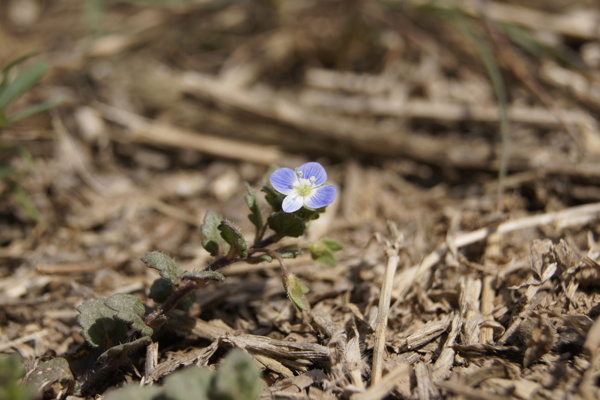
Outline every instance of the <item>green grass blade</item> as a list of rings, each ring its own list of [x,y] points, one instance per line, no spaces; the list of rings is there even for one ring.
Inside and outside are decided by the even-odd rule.
[[[38,82],[47,70],[48,64],[46,61],[42,60],[30,66],[19,74],[14,80],[4,87],[0,93],[0,108],[4,109],[11,103]]]
[[[62,103],[62,99],[56,99],[54,100],[46,101],[32,106],[20,111],[14,113],[7,117],[4,126],[0,119],[0,127],[6,126],[17,122],[29,117],[43,112],[53,108]]]
[[[8,74],[13,67],[38,54],[38,51],[33,51],[17,58],[11,61],[3,67],[0,72],[2,75],[2,81],[0,84],[0,91],[7,85],[8,81]]]

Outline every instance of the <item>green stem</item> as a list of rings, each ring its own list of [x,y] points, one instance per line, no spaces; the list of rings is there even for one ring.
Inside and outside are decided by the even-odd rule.
[[[280,266],[282,273],[283,279],[287,278],[290,274],[281,255],[275,251],[267,248],[253,248],[249,250],[249,254],[259,252],[265,253],[270,255],[275,258],[278,262]]]
[[[156,321],[160,316],[165,315],[175,307],[176,307],[180,300],[192,291],[204,285],[207,281],[202,281],[186,280],[179,286],[177,290],[170,295],[165,301],[146,317],[145,322],[146,325],[154,328],[158,325]]]
[[[182,283],[168,298],[146,317],[145,324],[153,328],[160,325],[160,317],[165,315],[169,312],[188,294],[194,290],[204,286],[208,280],[201,281],[185,279]],[[278,234],[274,234],[256,243],[248,251],[248,255],[258,252],[266,253],[278,260],[284,278],[290,275],[290,274],[281,255],[275,251],[264,247],[280,240],[282,236]],[[231,254],[217,258],[205,268],[209,271],[216,271],[236,262],[246,260],[239,257],[231,257]]]

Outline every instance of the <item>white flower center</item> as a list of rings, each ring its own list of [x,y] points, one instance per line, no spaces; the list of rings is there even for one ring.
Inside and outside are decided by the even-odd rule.
[[[303,197],[307,197],[307,196],[311,195],[315,188],[316,177],[312,176],[308,179],[302,178],[302,172],[298,172],[298,179],[294,186],[295,191],[296,190],[297,194]]]

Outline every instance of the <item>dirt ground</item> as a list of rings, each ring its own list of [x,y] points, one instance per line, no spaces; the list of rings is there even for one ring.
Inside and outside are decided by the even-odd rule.
[[[136,295],[153,309],[148,290],[158,275],[139,260],[147,251],[160,250],[177,259],[185,269],[202,269],[212,258],[201,246],[200,226],[207,209],[218,211],[250,235],[244,181],[259,189],[272,166],[296,167],[307,161],[320,161],[339,191],[335,202],[296,243],[303,247],[326,236],[343,244],[336,267],[317,266],[305,251],[287,265],[308,287],[309,311],[298,312],[287,298],[276,263],[235,264],[222,271],[228,279],[205,286],[188,313],[176,312],[152,345],[156,363],[146,361],[148,351],[134,352],[119,370],[103,378],[84,396],[101,399],[112,389],[131,381],[157,385],[181,366],[195,364],[215,368],[230,348],[241,347],[254,357],[266,383],[261,397],[288,399],[599,399],[600,393],[600,9],[596,1],[340,0],[272,1],[205,0],[139,1],[0,0],[0,65],[35,49],[51,64],[43,80],[11,106],[15,110],[40,101],[63,98],[61,106],[0,130],[0,166],[9,168],[0,181],[0,353],[21,353],[28,372],[56,357],[69,357],[72,376],[41,384],[39,398],[78,399],[73,382],[83,382],[96,368],[77,364],[78,356],[89,351],[76,320],[76,307],[86,300],[124,293]]]

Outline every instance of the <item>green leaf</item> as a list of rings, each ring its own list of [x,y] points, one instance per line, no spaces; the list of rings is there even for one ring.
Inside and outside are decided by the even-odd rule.
[[[309,309],[304,300],[304,295],[309,292],[309,288],[304,285],[294,274],[290,274],[289,276],[283,279],[284,284],[288,297],[295,307],[301,311]]]
[[[172,294],[174,290],[172,285],[169,280],[163,278],[159,278],[154,281],[151,287],[149,293],[149,297],[157,303],[162,303]]]
[[[286,259],[295,258],[301,253],[301,250],[295,247],[287,246],[276,250],[282,258]],[[261,262],[272,262],[275,258],[271,255],[267,253],[262,254],[248,258],[244,261],[250,264],[257,264]]]
[[[117,390],[112,390],[103,398],[106,400],[154,400],[165,399],[162,395],[164,391],[160,388],[155,386],[140,386],[139,383],[131,383]]]
[[[240,349],[234,349],[228,353],[224,360],[223,364],[218,368],[213,383],[213,389],[210,398],[222,400],[254,400],[258,399],[263,387],[263,383],[261,379],[261,372],[254,362],[252,357]]]
[[[41,392],[46,388],[59,382],[63,388],[70,388],[74,383],[74,378],[66,358],[58,357],[42,363],[37,366],[34,371],[30,374],[26,380],[27,384],[36,389],[36,391]]]
[[[82,334],[89,344],[95,347],[109,348],[118,343],[125,341],[128,331],[128,327],[126,323],[113,317],[118,313],[105,305],[103,299],[91,299],[86,301],[76,309],[81,313],[77,317],[78,322],[82,328]]]
[[[288,246],[277,249],[276,252],[279,253],[281,257],[285,259],[289,259],[296,258],[301,252],[301,250],[294,246]]]
[[[282,211],[282,203],[285,196],[277,192],[269,186],[264,186],[261,191],[265,193],[265,199],[267,202],[275,212]]]
[[[229,251],[229,246],[224,241],[218,228],[223,219],[219,214],[212,210],[208,210],[205,215],[201,229],[201,233],[203,238],[201,243],[204,249],[208,251],[213,256],[218,256]]]
[[[209,280],[224,281],[225,279],[224,275],[216,271],[201,271],[191,270],[189,271],[185,271],[180,277],[181,279],[200,280],[204,281],[205,280]]]
[[[169,256],[159,251],[154,251],[145,254],[141,259],[147,266],[147,267],[155,269],[159,271],[161,276],[166,279],[174,286],[179,286],[179,275],[184,272],[179,265]]]
[[[144,336],[133,341],[114,346],[110,348],[104,352],[98,357],[98,361],[101,362],[107,361],[109,359],[119,358],[127,356],[142,347],[149,345],[153,340],[148,336]]]
[[[304,221],[308,221],[315,220],[319,218],[320,214],[326,211],[326,207],[321,208],[319,209],[313,210],[302,207],[302,208],[295,212],[294,214],[299,217]]]
[[[162,303],[173,293],[174,289],[170,282],[164,278],[160,278],[155,280],[151,288],[149,293],[149,297],[153,299],[157,303]],[[178,302],[176,308],[187,312],[196,299],[196,295],[194,291],[193,291],[188,294],[182,299]],[[186,275],[187,271],[182,274],[182,279]]]
[[[23,362],[23,358],[18,354],[14,353],[7,355],[0,355],[0,399],[11,400],[25,400],[33,398],[34,390],[31,385],[22,385],[21,380],[25,374],[25,368]]]
[[[115,317],[131,325],[131,328],[141,333],[142,335],[149,336],[153,334],[153,329],[148,326],[144,323],[143,317],[145,313],[145,309],[144,305],[139,298],[133,295],[120,293],[109,297],[104,302],[105,305],[117,312]]]
[[[48,64],[45,60],[40,60],[19,73],[15,79],[4,86],[0,94],[0,108],[4,109],[11,103],[38,82],[44,74],[48,68]]]
[[[261,210],[257,198],[257,194],[255,189],[246,182],[247,193],[248,192],[245,198],[246,203],[251,212],[248,216],[250,221],[256,228],[258,233],[263,227],[263,222]]]
[[[332,267],[336,266],[337,263],[334,254],[334,252],[341,250],[343,248],[342,245],[335,241],[328,239],[324,239],[310,245],[309,248],[312,257],[316,262]]]
[[[209,400],[208,393],[210,389],[213,375],[208,369],[195,366],[190,366],[174,373],[166,378],[164,384],[164,388],[166,396],[169,400],[187,400],[191,399],[198,400]]]
[[[268,254],[261,254],[257,256],[250,257],[245,260],[244,261],[249,264],[258,264],[262,262],[272,262],[274,259],[274,257]]]
[[[242,258],[246,258],[248,254],[248,246],[244,237],[240,231],[229,221],[224,219],[221,222],[218,228],[224,241],[229,244],[234,251],[238,255]]]
[[[295,215],[290,213],[280,212],[276,212],[269,216],[267,220],[269,228],[283,236],[298,237],[304,234],[306,227],[306,223],[299,217]]]

